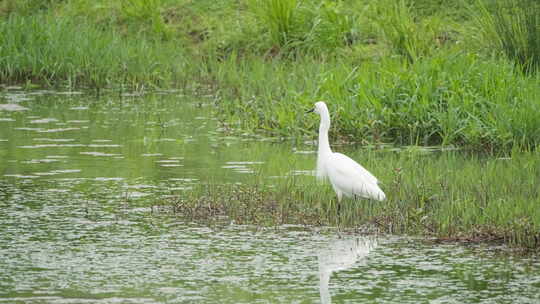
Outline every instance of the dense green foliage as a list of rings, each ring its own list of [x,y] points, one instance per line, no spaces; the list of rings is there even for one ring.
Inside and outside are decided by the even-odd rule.
[[[490,10],[482,1],[475,9],[479,12],[476,16],[476,21],[485,42],[490,42],[492,47],[503,52],[507,57],[520,65],[525,72],[533,73],[540,69],[540,2],[533,0],[522,0],[518,1],[495,1]]]
[[[331,1],[261,0],[226,1],[144,0],[107,1],[75,0],[71,1],[3,0],[0,4],[0,45],[0,82],[99,88],[120,86],[135,89],[152,87],[209,88],[216,96],[229,124],[241,121],[244,128],[265,131],[284,136],[301,136],[314,131],[315,120],[300,119],[303,111],[317,100],[326,99],[334,116],[333,134],[349,141],[377,143],[462,145],[485,150],[508,149],[515,145],[528,150],[540,142],[540,119],[537,114],[540,97],[540,77],[538,72],[540,31],[539,23],[540,7],[532,0],[494,1],[436,1],[382,0]]]
[[[120,84],[136,86],[147,84],[160,85],[169,83],[172,78],[181,75],[183,56],[167,47],[160,49],[155,41],[123,39],[112,30],[96,30],[84,21],[77,21],[64,18],[55,19],[50,16],[37,16],[27,17],[9,16],[0,27],[0,44],[4,46],[0,51],[0,78],[4,82],[43,82],[48,85],[64,84],[71,87],[88,85],[92,88],[101,88],[113,84]]]

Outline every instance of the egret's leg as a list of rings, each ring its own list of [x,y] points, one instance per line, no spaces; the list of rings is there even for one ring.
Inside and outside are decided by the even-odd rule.
[[[338,199],[338,203],[340,203],[342,199],[343,193],[341,191],[337,190],[336,191],[337,197]]]
[[[337,199],[338,199],[337,206],[338,222],[339,220],[340,213],[341,207],[341,202],[343,194],[343,192],[339,190],[336,189]]]

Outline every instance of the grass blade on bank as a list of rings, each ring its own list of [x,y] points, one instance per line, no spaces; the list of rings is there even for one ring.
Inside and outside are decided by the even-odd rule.
[[[503,53],[510,59],[520,65],[525,72],[530,73],[537,71],[540,67],[540,2],[533,0],[513,0],[507,1],[497,0],[489,3],[484,0],[478,0],[475,7],[471,10],[477,12],[473,17],[481,35],[482,45],[489,45],[493,47],[498,51]]]
[[[81,19],[77,21],[63,18],[55,18],[39,15],[27,17],[12,15],[0,23],[0,75],[0,81],[5,82],[19,81],[23,82],[30,81],[52,85],[66,84],[70,86],[87,86],[93,88],[101,88],[114,84],[122,84],[135,87],[143,84],[156,86],[171,82],[172,74],[187,73],[185,57],[171,48],[161,48],[154,42],[143,39],[124,38],[113,31],[103,31],[94,28]]]

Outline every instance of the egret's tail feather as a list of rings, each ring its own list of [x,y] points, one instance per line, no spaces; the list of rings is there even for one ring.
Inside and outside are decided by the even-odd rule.
[[[384,192],[377,186],[379,185],[371,184],[366,184],[359,188],[360,191],[356,191],[355,195],[356,194],[367,199],[371,199],[379,201],[382,201],[386,200],[386,196]]]

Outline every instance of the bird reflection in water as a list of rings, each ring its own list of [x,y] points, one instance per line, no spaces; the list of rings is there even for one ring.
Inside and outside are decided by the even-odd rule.
[[[365,262],[365,258],[377,245],[376,239],[372,238],[356,238],[354,239],[341,239],[331,242],[325,247],[320,249],[318,253],[321,303],[326,304],[331,302],[331,298],[329,288],[329,283],[331,275],[334,272],[348,269],[359,263]]]

